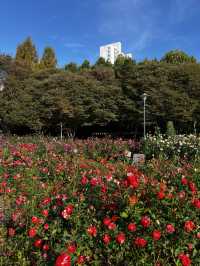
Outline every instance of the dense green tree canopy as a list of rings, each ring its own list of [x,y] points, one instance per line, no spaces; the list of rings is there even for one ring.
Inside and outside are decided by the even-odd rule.
[[[33,43],[31,38],[27,38],[24,42],[17,47],[16,56],[15,58],[17,62],[21,63],[22,64],[26,67],[33,69],[38,62],[38,58],[36,49],[34,44]]]
[[[161,131],[165,131],[167,122],[172,121],[177,132],[192,132],[194,123],[197,129],[200,130],[200,64],[193,58],[181,51],[175,50],[168,53],[160,60],[150,60],[146,59],[142,62],[138,63],[131,59],[119,56],[113,66],[100,57],[93,66],[87,59],[79,66],[74,63],[67,64],[64,69],[56,67],[57,62],[54,50],[49,47],[45,48],[42,58],[38,61],[37,52],[35,46],[29,37],[25,42],[17,47],[16,59],[6,55],[0,55],[0,79],[4,84],[4,88],[0,93],[0,115],[1,127],[6,131],[21,133],[33,132],[56,133],[61,122],[64,127],[77,130],[101,128],[105,130],[134,132],[134,134],[142,135],[143,119],[143,104],[142,93],[147,92],[146,111],[148,131],[153,132],[156,127],[160,127]]]
[[[103,66],[112,67],[112,65],[109,61],[105,61],[105,59],[101,57],[96,61],[95,66]]]
[[[196,59],[192,56],[187,55],[185,52],[178,50],[173,50],[171,51],[166,53],[162,59],[162,61],[173,64],[192,63],[196,63]]]
[[[57,61],[54,49],[50,47],[46,47],[44,50],[44,52],[42,57],[40,63],[41,68],[55,68],[57,64]]]
[[[70,63],[65,66],[65,70],[75,73],[78,71],[78,67],[76,63],[72,62]]]
[[[1,56],[0,54],[0,71],[4,71],[8,73],[10,70],[13,60],[11,56],[2,54]]]
[[[80,68],[81,69],[89,69],[90,67],[90,62],[88,60],[84,60]]]

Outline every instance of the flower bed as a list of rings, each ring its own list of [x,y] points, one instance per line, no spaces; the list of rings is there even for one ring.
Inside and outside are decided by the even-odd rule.
[[[200,168],[198,162],[191,162],[180,160],[170,160],[154,159],[148,162],[139,169],[130,164],[125,155],[131,142],[100,140],[76,141],[72,143],[63,143],[56,141],[40,139],[27,144],[21,139],[13,142],[6,140],[2,141],[0,151],[0,214],[0,265],[54,265],[58,266],[81,265],[150,265],[154,266],[181,265],[200,265],[199,251],[200,247],[200,196],[199,192],[200,186],[199,176]]]
[[[143,148],[145,152],[149,158],[155,157],[157,158],[160,156],[167,158],[180,157],[190,159],[194,159],[200,156],[200,137],[195,135],[183,135],[167,136],[163,135],[159,134],[161,135],[153,136],[149,135],[143,146]]]

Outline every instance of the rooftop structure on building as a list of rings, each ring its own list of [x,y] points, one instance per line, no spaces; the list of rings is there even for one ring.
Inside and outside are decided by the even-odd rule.
[[[107,61],[108,61],[113,64],[114,64],[118,56],[121,55],[128,58],[132,58],[132,54],[130,53],[126,54],[122,52],[122,46],[121,42],[115,42],[117,43],[113,43],[105,45],[100,47],[100,57],[104,58],[106,62]]]

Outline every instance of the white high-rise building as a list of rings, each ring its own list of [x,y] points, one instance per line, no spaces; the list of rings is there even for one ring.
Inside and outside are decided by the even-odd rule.
[[[107,61],[108,61],[113,64],[114,64],[116,60],[119,55],[122,55],[129,58],[132,58],[132,54],[130,53],[128,54],[124,54],[122,51],[122,47],[121,42],[117,42],[115,43],[114,43],[103,46],[100,47],[100,57],[104,58],[106,62]]]

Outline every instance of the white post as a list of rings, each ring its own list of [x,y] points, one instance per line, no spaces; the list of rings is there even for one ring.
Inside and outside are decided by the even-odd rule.
[[[196,127],[196,123],[197,123],[195,119],[193,126],[194,124],[194,134],[196,135],[197,134]]]
[[[60,138],[62,141],[63,137],[63,125],[61,121],[60,126]]]
[[[146,104],[147,94],[145,93],[143,94],[144,108],[143,113],[144,127],[144,141],[146,138]]]

